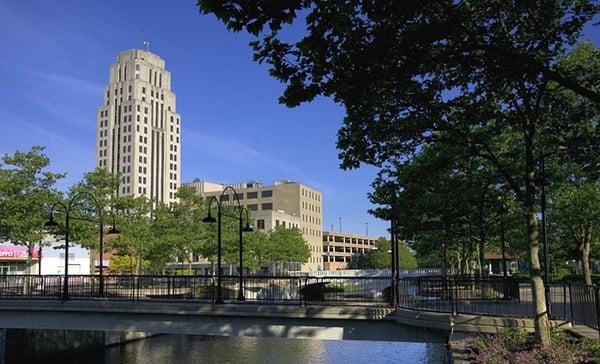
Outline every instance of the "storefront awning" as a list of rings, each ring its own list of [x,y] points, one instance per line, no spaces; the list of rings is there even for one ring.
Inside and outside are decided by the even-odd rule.
[[[0,245],[0,261],[23,261],[27,260],[28,254],[27,248],[23,246],[11,245]],[[39,247],[35,246],[32,253],[32,257],[35,261],[39,259]]]

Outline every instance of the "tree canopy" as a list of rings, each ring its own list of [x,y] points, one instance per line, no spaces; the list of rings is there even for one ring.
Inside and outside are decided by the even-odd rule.
[[[571,158],[585,158],[586,151],[598,144],[598,128],[589,123],[588,112],[596,113],[599,100],[597,70],[587,66],[596,49],[568,54],[580,39],[582,29],[598,13],[598,5],[592,1],[569,1],[534,3],[519,1],[502,2],[486,1],[428,1],[413,3],[394,1],[319,1],[301,0],[278,2],[264,0],[259,2],[199,0],[198,5],[202,13],[213,13],[233,31],[245,30],[258,38],[252,44],[255,60],[270,64],[270,74],[287,85],[280,101],[289,106],[295,106],[321,95],[328,96],[345,106],[346,114],[337,142],[342,168],[357,168],[363,163],[389,169],[419,154],[427,146],[449,140],[460,141],[472,156],[486,161],[522,209],[527,233],[537,340],[545,346],[549,343],[549,329],[543,283],[540,273],[537,206],[539,164],[551,152],[561,150]],[[293,40],[282,30],[285,25],[294,23],[300,15],[304,16],[305,30],[298,40]]]

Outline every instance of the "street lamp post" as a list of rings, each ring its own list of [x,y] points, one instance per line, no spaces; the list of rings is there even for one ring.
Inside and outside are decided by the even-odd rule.
[[[222,216],[226,216],[239,219],[239,227],[239,288],[237,300],[245,301],[243,290],[243,232],[250,232],[254,230],[250,227],[248,210],[242,207],[237,193],[233,187],[227,186],[222,192],[218,199],[213,196],[209,199],[208,214],[202,221],[206,223],[217,223],[217,296],[215,302],[217,304],[223,304],[224,302],[222,298]],[[239,212],[239,216],[229,215],[223,212],[223,204],[222,206],[223,197],[227,191],[231,191],[237,203],[237,207]],[[211,214],[211,208],[213,200],[217,206],[217,220]],[[243,228],[243,214],[245,210],[247,221],[246,226]]]
[[[50,212],[50,219],[43,226],[51,228],[59,225],[54,219],[54,211],[57,206],[59,206],[65,211],[65,256],[64,277],[62,297],[65,301],[69,299],[69,295],[68,290],[69,286],[68,277],[68,268],[69,246],[70,222],[72,210],[81,197],[85,196],[91,199],[97,212],[100,235],[99,239],[100,245],[100,254],[101,258],[100,271],[99,294],[101,298],[103,295],[103,272],[102,268],[103,234],[104,223],[103,219],[102,208],[96,198],[90,193],[84,191],[78,193],[65,204],[64,202],[58,201],[52,205]],[[114,214],[113,217],[113,226],[109,232],[110,233],[118,233],[114,224]]]
[[[503,275],[506,281],[507,275],[506,250],[505,232],[504,225],[504,218],[506,211],[506,207],[502,204],[500,207],[499,211],[500,225],[500,233],[501,245],[502,255],[503,271]]]
[[[397,258],[397,254],[395,245],[396,237],[394,218],[392,217],[390,224],[391,252],[391,284],[392,282],[391,289],[391,295],[392,303],[396,303],[396,269],[397,265],[396,262]]]
[[[38,276],[41,276],[42,260],[42,247],[41,242],[38,249]]]
[[[545,156],[542,156],[540,162],[541,206],[542,229],[543,239],[543,248],[544,270],[544,289],[548,315],[550,315],[551,306],[549,303],[549,296],[550,292],[549,285],[549,268],[548,257],[549,251],[547,235],[546,205],[546,197],[545,190],[546,180],[545,172]]]

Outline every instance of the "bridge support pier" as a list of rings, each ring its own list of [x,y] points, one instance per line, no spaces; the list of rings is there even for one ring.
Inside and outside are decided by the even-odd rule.
[[[5,328],[0,328],[0,364],[4,364],[5,360],[6,348],[6,343],[7,329]]]

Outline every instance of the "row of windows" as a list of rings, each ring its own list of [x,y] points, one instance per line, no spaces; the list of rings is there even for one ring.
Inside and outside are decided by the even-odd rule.
[[[313,216],[311,215],[304,215],[303,213],[302,218],[303,222],[306,222],[314,224],[321,224],[321,219]]]
[[[321,263],[321,261],[320,257],[315,256],[311,256],[309,259],[309,262],[312,263]]]
[[[316,246],[310,245],[309,248],[311,252],[319,253],[322,252],[322,247],[320,246]]]
[[[302,196],[304,196],[313,199],[317,201],[321,201],[321,195],[310,190],[302,188],[301,190]]]
[[[375,240],[371,239],[364,239],[347,237],[328,235],[323,237],[323,241],[326,242],[333,242],[342,243],[363,245],[375,245]]]
[[[272,197],[274,191],[270,190],[265,190],[267,191],[261,191],[261,197],[266,198]],[[246,194],[246,198],[249,199],[257,199],[258,197],[258,192],[247,192]],[[229,196],[231,195],[223,195],[220,197],[221,201],[229,201]],[[244,194],[242,193],[237,193],[236,196],[239,201],[244,199]],[[233,200],[237,199],[233,197],[232,197]],[[175,149],[176,151],[176,147],[175,145]]]
[[[325,246],[323,249],[324,252],[339,253],[363,253],[370,250],[369,248],[350,247],[330,246]]]
[[[303,234],[311,236],[321,237],[322,235],[321,231],[316,229],[312,229],[303,227],[302,230]]]
[[[321,213],[321,207],[313,204],[308,203],[304,201],[302,201],[302,207],[305,209],[307,209],[313,212],[320,213]]]
[[[282,219],[281,223],[279,219],[276,219],[275,222],[275,227],[277,227],[281,225],[284,228],[298,228],[298,224],[288,223],[286,227],[286,221],[283,221]]]
[[[273,208],[273,204],[271,203],[264,203],[262,204],[261,205],[261,210],[272,210]],[[258,204],[250,204],[245,207],[250,211],[258,211]]]

